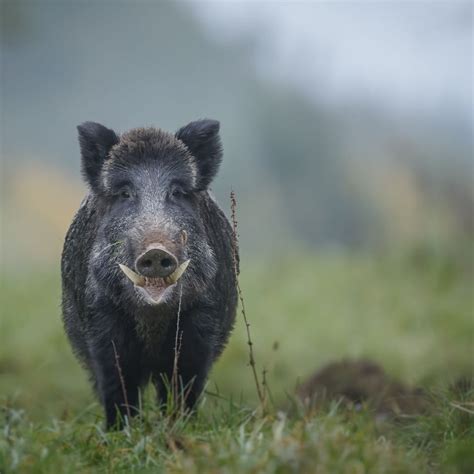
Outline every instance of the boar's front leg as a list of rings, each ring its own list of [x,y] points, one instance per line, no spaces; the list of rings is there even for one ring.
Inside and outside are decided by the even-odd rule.
[[[216,353],[218,328],[214,325],[218,319],[213,317],[211,311],[205,312],[195,310],[187,314],[183,315],[178,333],[180,342],[177,367],[178,367],[179,386],[183,391],[182,395],[187,408],[193,409],[202,392],[210,369]]]
[[[94,373],[97,391],[105,412],[107,429],[115,428],[119,429],[123,428],[125,417],[137,415],[138,411],[140,376],[140,371],[138,354],[131,344],[126,344],[118,338],[104,338],[93,346],[92,352]]]
[[[193,409],[203,390],[211,364],[210,358],[207,356],[198,361],[193,360],[192,358],[184,357],[179,365],[178,371],[180,383],[183,389],[183,396],[185,405],[189,409]]]
[[[154,376],[154,383],[157,393],[157,398],[161,408],[166,411],[168,403],[171,401],[173,409],[179,409],[183,401],[184,407],[190,410],[193,409],[203,389],[209,369],[210,363],[203,364],[199,361],[192,360],[187,357],[182,358],[180,353],[176,378],[174,366],[172,362],[169,363],[166,369],[156,370]],[[173,392],[177,389],[177,393]]]

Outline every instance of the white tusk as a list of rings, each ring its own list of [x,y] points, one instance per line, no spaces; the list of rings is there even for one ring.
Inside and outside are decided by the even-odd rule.
[[[141,276],[136,273],[126,266],[121,264],[119,264],[120,269],[121,269],[126,276],[137,286],[143,286],[145,282],[145,278]]]
[[[187,268],[190,262],[190,258],[184,262],[170,275],[164,278],[165,283],[169,284],[173,284],[177,282],[181,277]]]

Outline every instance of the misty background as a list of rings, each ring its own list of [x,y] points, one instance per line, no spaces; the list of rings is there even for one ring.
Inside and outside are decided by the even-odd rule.
[[[119,132],[141,126],[156,126],[171,131],[201,117],[220,119],[224,153],[223,165],[212,187],[225,213],[230,214],[230,190],[237,194],[241,260],[240,282],[250,323],[259,375],[266,369],[274,400],[285,401],[296,385],[325,364],[345,358],[370,358],[403,382],[428,388],[444,387],[474,373],[474,317],[473,56],[473,3],[460,1],[230,2],[0,0],[1,51],[0,311],[0,398],[36,417],[80,413],[94,400],[86,375],[74,357],[61,324],[60,256],[65,233],[87,189],[81,179],[76,126],[85,120],[97,121]],[[239,313],[229,344],[210,374],[208,388],[228,399],[255,400],[254,382],[248,366],[247,329]],[[435,417],[432,431],[425,436],[442,438]]]
[[[446,242],[454,246],[471,238],[474,230],[472,65],[473,57],[473,6],[471,2],[149,2],[23,1],[1,2],[1,49],[2,261],[20,270],[19,262],[58,264],[65,231],[86,189],[80,180],[80,162],[75,125],[87,120],[97,121],[119,132],[135,127],[152,125],[172,131],[199,117],[220,119],[225,154],[223,164],[212,189],[229,215],[229,190],[237,192],[240,240],[243,255],[271,255],[290,246],[305,249],[385,249],[424,242]]]

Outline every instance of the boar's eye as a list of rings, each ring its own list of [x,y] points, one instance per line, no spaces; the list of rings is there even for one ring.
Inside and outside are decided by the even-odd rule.
[[[116,196],[123,200],[127,200],[132,198],[133,196],[133,192],[130,186],[121,186],[116,193]]]
[[[171,188],[171,193],[172,198],[177,200],[185,198],[187,195],[187,194],[183,189],[181,186],[176,185]]]

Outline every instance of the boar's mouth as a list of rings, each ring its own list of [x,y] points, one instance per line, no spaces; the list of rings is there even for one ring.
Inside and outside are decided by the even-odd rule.
[[[186,270],[191,260],[187,260],[180,265],[179,265],[173,273],[163,278],[154,278],[146,277],[135,272],[128,267],[120,263],[119,266],[122,271],[133,283],[136,288],[142,291],[150,302],[153,304],[159,304],[162,300],[165,293],[168,288],[176,284],[177,282],[182,276]]]

